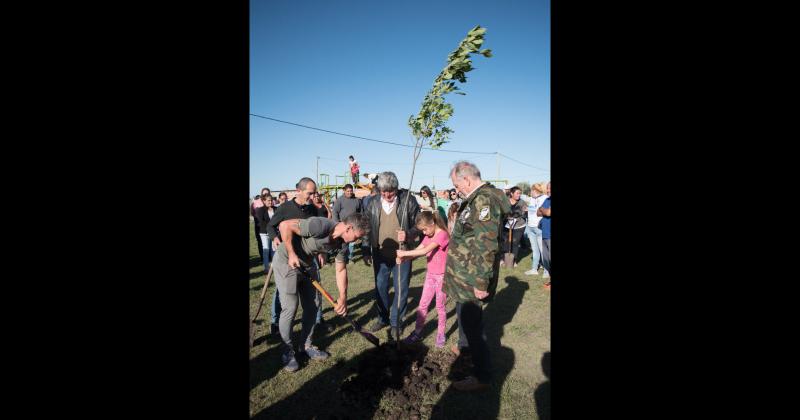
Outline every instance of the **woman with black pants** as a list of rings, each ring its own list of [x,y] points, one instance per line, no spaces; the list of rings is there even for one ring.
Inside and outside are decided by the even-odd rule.
[[[527,225],[527,203],[520,199],[521,193],[521,189],[515,186],[510,189],[508,193],[511,210],[506,224],[505,237],[509,234],[507,228],[511,228],[513,223],[511,248],[510,252],[514,254],[514,267],[517,266],[520,245]],[[500,265],[504,265],[503,260]]]

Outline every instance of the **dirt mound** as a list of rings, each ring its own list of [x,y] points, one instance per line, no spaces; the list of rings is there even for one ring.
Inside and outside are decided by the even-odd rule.
[[[454,364],[456,356],[449,352],[441,349],[429,349],[423,345],[405,346],[396,349],[393,343],[384,343],[378,348],[371,349],[362,354],[353,374],[345,380],[339,388],[342,406],[336,411],[339,415],[331,415],[330,419],[360,418],[371,417],[382,419],[411,419],[430,418],[433,413],[440,409],[436,404],[440,396],[449,385],[449,378],[465,376],[469,364],[468,360]]]

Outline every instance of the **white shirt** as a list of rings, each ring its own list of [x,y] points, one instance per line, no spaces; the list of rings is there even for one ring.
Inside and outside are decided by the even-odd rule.
[[[395,196],[395,200],[390,203],[386,201],[382,196],[381,199],[381,204],[384,211],[387,215],[390,214],[394,206],[398,200],[398,196]]]
[[[539,223],[543,216],[536,216],[537,211],[548,197],[545,193],[537,197],[532,197],[524,195],[521,195],[521,199],[523,199],[529,203],[528,208],[528,223],[527,223],[529,227],[538,227]]]

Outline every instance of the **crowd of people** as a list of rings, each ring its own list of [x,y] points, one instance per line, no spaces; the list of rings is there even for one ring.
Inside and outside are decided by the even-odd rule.
[[[294,199],[288,200],[284,191],[275,199],[265,187],[251,205],[259,251],[265,270],[273,270],[277,290],[273,293],[270,334],[280,334],[284,347],[281,358],[285,369],[292,372],[299,370],[296,353],[304,353],[312,360],[324,360],[330,355],[313,344],[313,333],[321,327],[330,331],[322,316],[320,293],[311,285],[310,279],[319,279],[319,271],[333,255],[338,296],[334,309],[337,314],[347,314],[348,265],[352,265],[356,244],[360,239],[362,262],[372,267],[375,284],[374,302],[378,315],[369,328],[374,334],[386,327],[389,340],[401,340],[408,344],[420,341],[430,305],[434,298],[438,317],[435,346],[445,347],[446,300],[455,300],[459,340],[450,350],[454,353],[471,352],[474,366],[473,375],[452,384],[458,391],[476,391],[486,389],[491,379],[491,361],[484,331],[483,307],[494,298],[503,253],[512,253],[517,267],[523,235],[528,237],[532,254],[532,268],[524,273],[535,277],[542,267],[545,288],[550,287],[550,183],[534,183],[526,195],[518,186],[502,190],[482,180],[478,167],[467,161],[456,162],[449,173],[453,186],[441,199],[426,185],[416,194],[401,188],[397,176],[392,172],[365,175],[373,184],[370,194],[360,199],[353,194],[361,170],[354,158],[349,156],[353,184],[344,185],[343,193],[331,206],[317,190],[317,184],[307,176],[297,181]],[[407,308],[412,259],[426,256],[426,273],[413,331],[403,338],[403,321]],[[304,308],[299,347],[294,346],[291,336],[291,327],[299,304]]]

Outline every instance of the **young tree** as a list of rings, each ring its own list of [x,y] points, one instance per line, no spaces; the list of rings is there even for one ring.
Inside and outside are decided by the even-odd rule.
[[[466,93],[460,91],[455,82],[466,83],[466,73],[473,70],[471,58],[471,54],[480,54],[487,58],[492,56],[490,49],[480,50],[486,30],[479,25],[469,31],[466,37],[459,43],[458,48],[448,55],[448,61],[445,67],[435,79],[432,87],[425,96],[418,114],[409,116],[408,123],[415,141],[412,170],[409,186],[410,192],[417,161],[423,147],[427,145],[434,149],[440,148],[447,140],[454,131],[445,125],[454,112],[452,105],[446,102],[444,96],[450,93],[465,95]],[[408,199],[408,194],[403,204],[405,210]]]
[[[465,95],[456,85],[455,81],[466,84],[466,73],[473,70],[471,58],[471,54],[480,54],[487,58],[492,56],[491,50],[487,49],[480,50],[484,40],[485,29],[479,25],[470,30],[455,50],[448,55],[448,61],[446,66],[435,79],[432,87],[425,96],[418,114],[409,116],[408,123],[415,141],[412,170],[408,191],[404,200],[403,207],[405,213],[414,176],[416,164],[423,147],[427,145],[434,149],[440,148],[454,131],[445,125],[447,121],[453,114],[453,106],[445,101],[444,96],[450,93]],[[400,303],[399,297],[401,294],[396,291],[398,315]],[[401,229],[406,230],[406,218],[403,218]],[[395,333],[399,342],[399,328]],[[405,244],[401,244],[401,249],[405,249]]]

